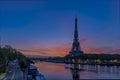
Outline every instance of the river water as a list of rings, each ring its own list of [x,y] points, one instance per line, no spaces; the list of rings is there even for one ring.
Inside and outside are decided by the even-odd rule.
[[[36,61],[36,63],[35,64],[40,73],[41,73],[45,76],[46,80],[73,80],[88,79],[120,79],[120,67],[114,66],[109,67],[107,66],[100,66],[98,65],[94,66],[90,65],[92,66],[88,65],[70,65],[66,64],[52,63],[44,62]]]

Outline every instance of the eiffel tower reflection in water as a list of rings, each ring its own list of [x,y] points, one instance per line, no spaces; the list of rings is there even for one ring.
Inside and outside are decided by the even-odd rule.
[[[82,76],[80,78],[80,73],[84,72],[84,71],[88,73],[93,73],[99,75],[101,75],[101,73],[106,73],[112,75],[110,74],[115,74],[119,75],[120,73],[119,69],[120,71],[120,67],[116,66],[107,66],[93,65],[85,65],[75,64],[71,64],[66,68],[69,69],[71,71],[72,79],[75,80],[80,80]],[[88,79],[90,78],[85,77]],[[82,79],[83,79],[83,78],[82,77]]]
[[[70,68],[72,75],[73,80],[80,80],[79,76],[79,72],[78,68],[79,70],[79,65],[73,64],[72,63],[72,68]]]

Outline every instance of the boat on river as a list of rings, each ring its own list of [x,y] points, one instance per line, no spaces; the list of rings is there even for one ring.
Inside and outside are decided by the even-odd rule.
[[[30,65],[28,69],[28,71],[27,80],[45,80],[44,74],[43,76],[41,73],[38,72],[38,71],[36,67],[37,66]]]

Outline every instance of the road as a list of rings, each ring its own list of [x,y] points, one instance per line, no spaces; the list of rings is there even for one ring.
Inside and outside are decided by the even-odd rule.
[[[2,80],[23,80],[23,73],[20,68],[18,62],[13,62],[9,64],[8,69],[6,75],[6,77]]]

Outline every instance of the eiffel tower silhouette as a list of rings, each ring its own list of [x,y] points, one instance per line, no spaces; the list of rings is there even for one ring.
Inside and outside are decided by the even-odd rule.
[[[81,49],[79,40],[78,35],[78,31],[77,24],[78,20],[76,16],[75,19],[75,23],[74,36],[72,47],[71,52],[70,50],[69,55],[76,55],[83,54],[83,51]]]

